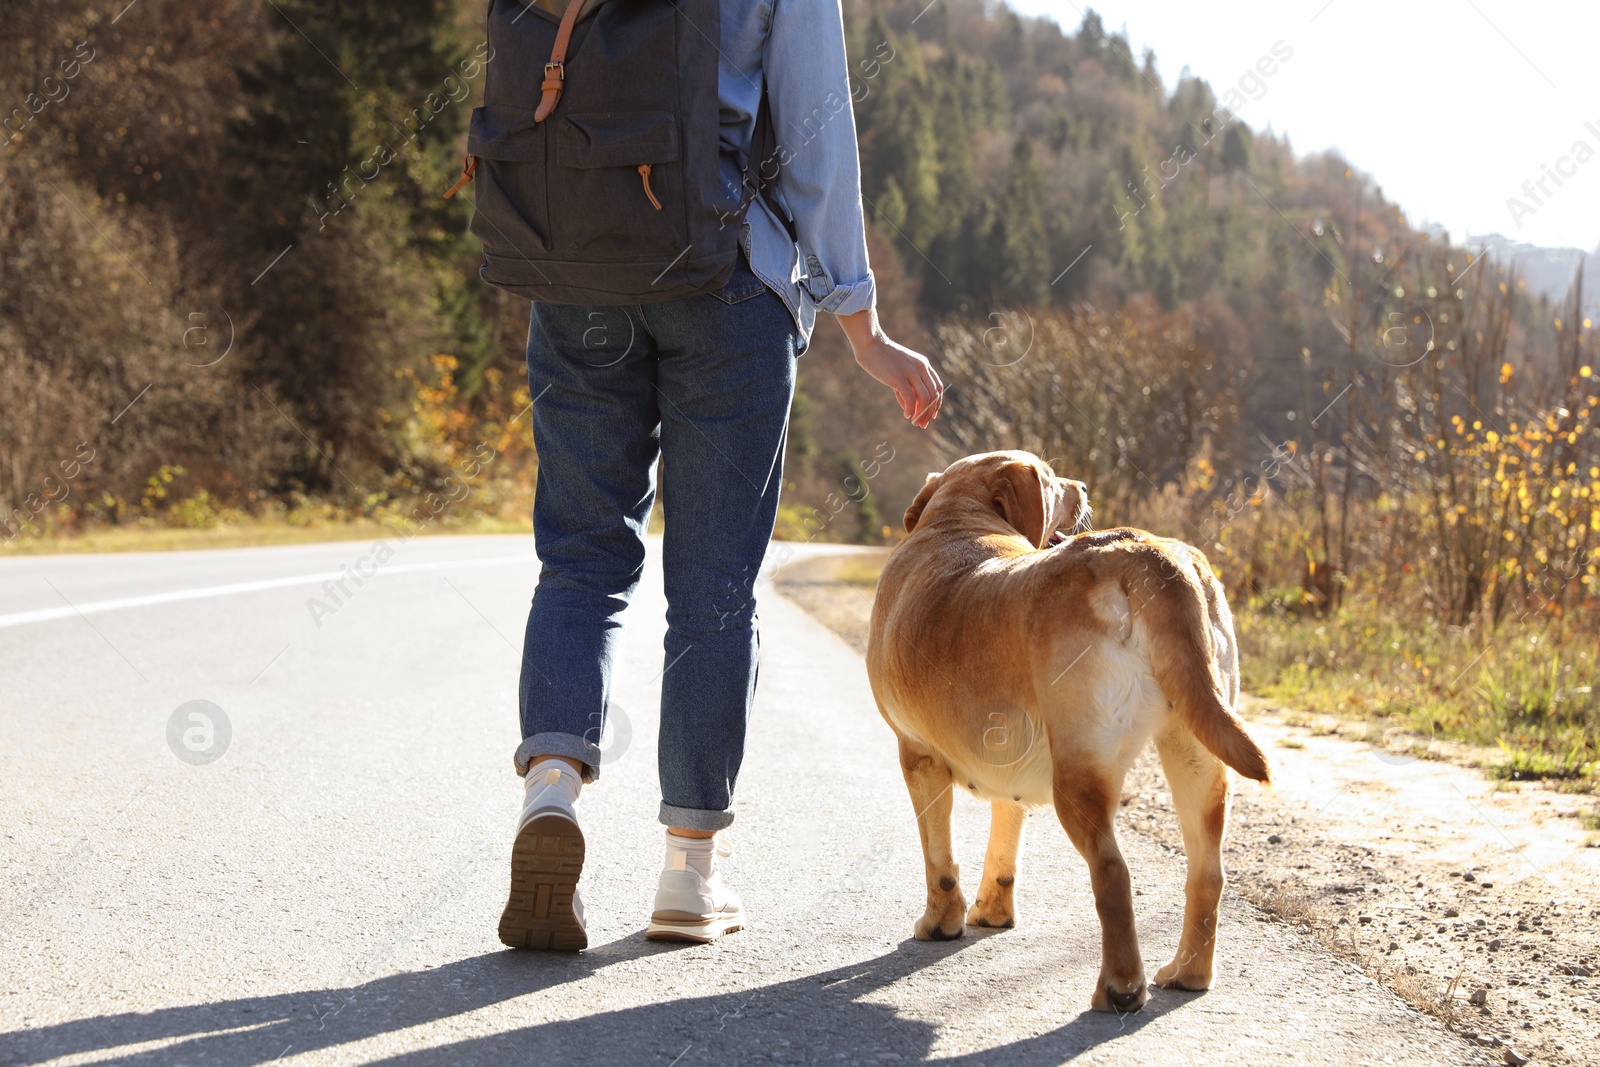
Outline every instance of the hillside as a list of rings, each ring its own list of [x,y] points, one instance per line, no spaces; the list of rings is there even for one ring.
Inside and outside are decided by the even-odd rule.
[[[0,379],[8,402],[0,433],[0,507],[15,534],[134,522],[205,524],[259,513],[383,517],[440,487],[477,442],[496,441],[498,489],[474,489],[460,513],[524,514],[533,460],[516,428],[526,306],[478,282],[466,202],[444,200],[482,68],[478,3],[424,0],[328,7],[305,0],[147,0],[115,17],[83,0],[25,0],[0,25],[0,91],[28,105],[0,154]],[[1264,441],[1309,444],[1307,418],[1396,334],[1389,319],[1438,320],[1436,276],[1463,273],[1468,255],[1413,229],[1372,178],[1331,154],[1296,159],[1285,140],[1254,131],[1231,113],[1271,74],[1248,72],[1226,87],[1187,77],[1167,94],[1149,55],[1139,58],[1090,11],[1076,32],[976,0],[846,0],[872,251],[892,332],[949,364],[951,403],[936,438],[910,431],[851,364],[840,338],[825,321],[801,368],[785,528],[806,537],[824,509],[828,538],[876,538],[929,465],[958,450],[1020,443],[1062,460],[1125,502],[1171,484],[1203,456],[1218,490],[1259,463]],[[991,408],[1077,335],[1119,355],[1073,392],[997,415]],[[1504,310],[1526,384],[1551,376],[1562,342],[1551,303],[1514,288]],[[1294,64],[1293,48],[1278,42],[1261,59],[1262,73]],[[1316,428],[1336,440],[1355,413],[1336,406]]]

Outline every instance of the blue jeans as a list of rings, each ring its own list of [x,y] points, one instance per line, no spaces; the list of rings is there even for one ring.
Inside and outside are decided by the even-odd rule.
[[[542,564],[525,636],[520,689],[522,742],[514,757],[520,774],[535,755],[560,755],[582,761],[587,781],[598,776],[621,614],[641,577],[659,455],[665,514],[663,554],[667,616],[658,751],[662,823],[684,829],[718,830],[732,823],[731,800],[742,757],[758,667],[754,585],[775,523],[798,342],[797,328],[785,305],[750,269],[743,255],[722,291],[668,302],[614,307],[534,304],[527,357],[539,468],[534,510],[536,549]]]

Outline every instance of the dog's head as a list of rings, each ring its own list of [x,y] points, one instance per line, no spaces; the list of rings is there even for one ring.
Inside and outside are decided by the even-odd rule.
[[[941,507],[945,501],[982,501],[1038,549],[1063,539],[1074,530],[1086,528],[1092,514],[1085,483],[1057,477],[1049,465],[1029,452],[1011,450],[979,454],[959,460],[942,472],[929,473],[925,484],[904,515],[905,529],[910,534],[921,520],[925,511],[938,497]]]

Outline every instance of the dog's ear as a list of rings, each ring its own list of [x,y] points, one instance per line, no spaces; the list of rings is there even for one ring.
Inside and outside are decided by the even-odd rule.
[[[904,518],[904,528],[908,534],[912,532],[920,518],[923,511],[937,487],[938,480],[940,476],[940,472],[930,472],[927,476],[924,485],[905,513]]]
[[[1049,532],[1046,528],[1045,472],[1041,465],[1018,461],[1008,461],[997,470],[992,483],[992,500],[998,512],[1036,548],[1044,548]]]

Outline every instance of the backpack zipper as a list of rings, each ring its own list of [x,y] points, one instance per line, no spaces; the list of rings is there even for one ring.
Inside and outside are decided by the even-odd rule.
[[[644,191],[650,202],[657,211],[662,210],[662,206],[652,190],[650,183],[650,177],[653,165],[646,163],[638,166],[637,171],[641,175]]]

